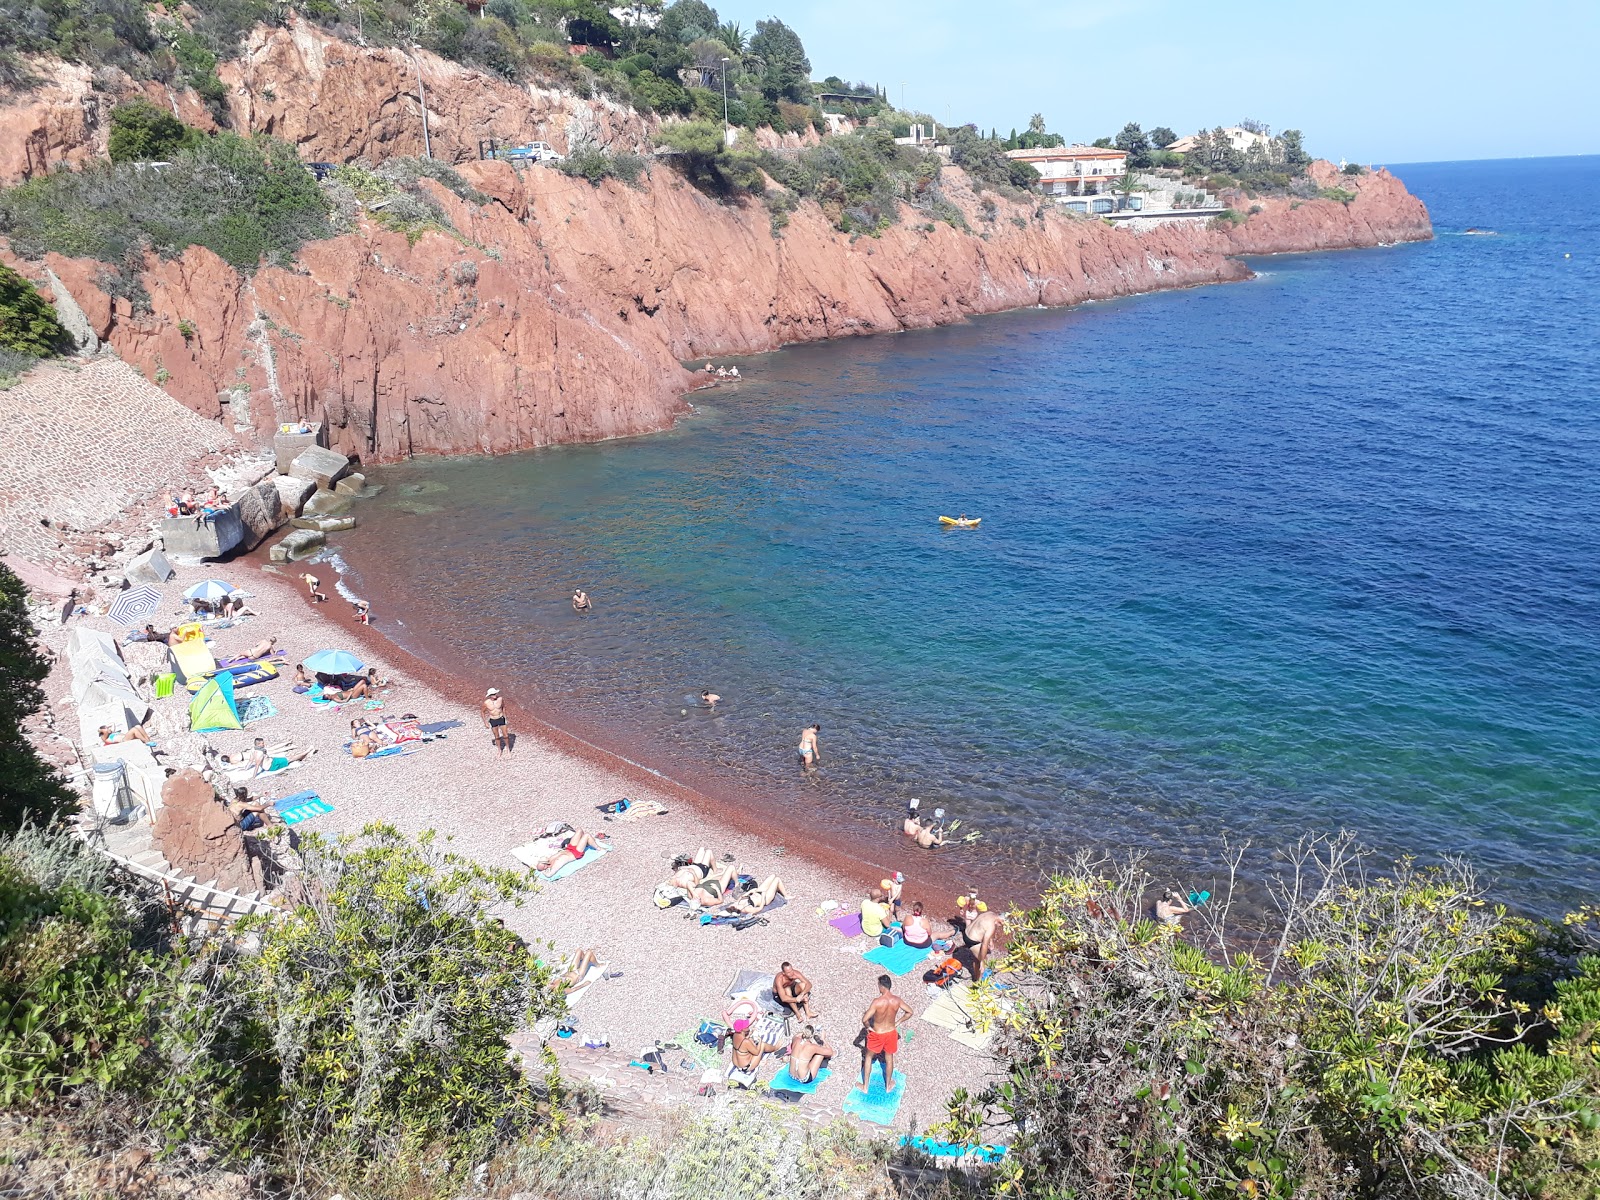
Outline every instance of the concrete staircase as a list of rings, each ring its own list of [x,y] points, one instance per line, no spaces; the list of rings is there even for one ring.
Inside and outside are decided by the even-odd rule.
[[[75,831],[92,849],[109,859],[119,870],[154,891],[158,891],[177,928],[186,936],[214,936],[223,932],[241,917],[258,914],[272,915],[279,911],[256,891],[242,894],[219,887],[216,880],[202,881],[181,873],[167,861],[153,840],[149,824],[142,822],[126,827],[107,826],[97,830],[91,825],[79,825]]]

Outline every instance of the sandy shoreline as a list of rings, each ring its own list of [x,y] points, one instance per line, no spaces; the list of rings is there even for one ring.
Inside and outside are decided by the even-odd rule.
[[[612,851],[566,879],[550,884],[505,918],[518,933],[567,954],[589,946],[620,976],[591,986],[576,1011],[580,1033],[604,1032],[616,1053],[630,1054],[656,1040],[669,1040],[724,1011],[726,987],[738,969],[772,972],[787,959],[813,978],[821,1032],[842,1051],[833,1075],[807,1105],[813,1115],[838,1114],[860,1060],[851,1044],[881,968],[860,959],[866,939],[844,939],[816,909],[830,899],[853,911],[877,866],[813,854],[783,831],[754,827],[692,792],[542,725],[511,705],[518,742],[513,756],[498,760],[476,706],[494,677],[452,678],[394,647],[378,630],[357,626],[345,601],[312,606],[297,579],[300,566],[280,567],[248,559],[184,568],[163,589],[162,622],[172,623],[186,587],[205,578],[222,578],[252,594],[261,616],[212,635],[216,656],[239,653],[272,634],[292,663],[323,647],[349,647],[394,682],[376,716],[413,712],[425,722],[453,722],[445,737],[406,757],[359,761],[339,749],[360,706],[318,708],[279,679],[251,691],[269,697],[279,712],[244,731],[211,735],[206,740],[228,754],[242,752],[255,735],[319,749],[305,767],[252,783],[252,796],[269,799],[306,789],[315,789],[336,811],[298,827],[323,834],[352,833],[377,820],[413,834],[432,828],[449,837],[453,849],[493,866],[517,868],[510,850],[556,819],[612,836]],[[674,853],[701,845],[734,855],[742,871],[761,878],[779,873],[792,898],[763,925],[739,932],[683,919],[681,908],[659,911],[649,899]],[[895,1125],[936,1121],[952,1088],[982,1084],[991,1061],[919,1019],[898,1063],[909,1084]],[[935,915],[952,912],[953,896],[929,868],[934,860],[908,846],[906,898],[923,898]],[[177,697],[154,702],[151,733],[180,753],[194,745],[181,688]],[[625,1088],[640,1085],[609,1057],[576,1051],[574,1041],[557,1044],[569,1072]],[[597,809],[622,797],[656,801],[670,811],[664,816],[607,823]],[[897,988],[919,1014],[933,999],[919,977],[924,966],[898,979]],[[102,617],[83,617],[46,636],[58,651],[75,623],[123,633]],[[695,1103],[691,1078],[679,1073],[678,1094],[651,1095],[664,1102]],[[65,667],[59,667],[47,686],[52,702],[67,708]],[[318,563],[311,569],[330,585],[332,566]],[[63,712],[62,728],[77,727]]]

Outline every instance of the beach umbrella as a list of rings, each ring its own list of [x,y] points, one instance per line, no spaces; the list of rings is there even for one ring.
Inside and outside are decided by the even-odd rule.
[[[146,585],[126,590],[119,594],[109,607],[108,617],[121,625],[133,625],[155,613],[160,606],[161,592],[153,586]]]
[[[336,675],[353,675],[362,673],[365,669],[365,664],[355,655],[345,650],[325,649],[314,653],[302,661],[307,670],[315,674]]]
[[[191,587],[184,594],[186,599],[192,601],[198,599],[209,601],[214,601],[227,597],[235,590],[232,585],[223,581],[213,579],[202,582]]]

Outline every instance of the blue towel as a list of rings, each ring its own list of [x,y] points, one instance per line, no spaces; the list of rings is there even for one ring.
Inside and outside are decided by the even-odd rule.
[[[865,960],[883,967],[894,975],[906,975],[924,960],[930,952],[930,947],[915,947],[898,941],[893,947],[877,946],[862,956]]]
[[[770,1090],[810,1094],[815,1093],[819,1084],[831,1076],[831,1068],[822,1068],[814,1079],[807,1083],[800,1083],[794,1080],[786,1062],[769,1084]]]
[[[901,1145],[910,1146],[934,1157],[952,1157],[961,1158],[970,1156],[980,1162],[993,1163],[1000,1161],[1006,1154],[1008,1147],[1004,1145],[981,1145],[944,1142],[927,1136],[913,1137],[905,1134],[900,1140]]]
[[[872,1065],[869,1094],[863,1095],[857,1086],[852,1086],[842,1106],[845,1113],[869,1122],[887,1126],[893,1124],[906,1089],[903,1072],[896,1071],[894,1076],[895,1088],[893,1092],[887,1092],[884,1085],[882,1064],[875,1061]]]
[[[334,807],[312,791],[303,791],[274,801],[274,808],[286,825],[295,825],[316,816],[330,814],[335,811]]]
[[[563,879],[593,862],[603,855],[608,851],[608,847],[601,845],[589,848],[581,858],[563,865],[552,873],[539,872],[539,877],[543,882],[554,882]]]

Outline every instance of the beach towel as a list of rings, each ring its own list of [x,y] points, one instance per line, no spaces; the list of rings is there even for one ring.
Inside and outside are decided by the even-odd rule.
[[[569,1010],[575,1007],[597,980],[602,978],[609,965],[602,963],[593,963],[581,980],[574,984],[567,986],[564,993],[566,1006]]]
[[[257,772],[255,768],[248,765],[233,766],[228,768],[225,773],[232,782],[243,783],[256,778],[262,778],[301,768],[305,765],[305,760],[295,760],[276,770],[270,771]]]
[[[760,1063],[756,1067],[748,1070],[742,1070],[730,1065],[727,1069],[725,1079],[729,1087],[750,1088],[756,1084]]]
[[[846,937],[851,938],[861,936],[863,932],[860,913],[852,913],[832,919],[828,923]]]
[[[951,985],[947,990],[940,992],[932,1004],[921,1015],[922,1019],[945,1030],[954,1041],[977,1050],[986,1050],[995,1038],[996,1030],[992,1025],[981,1030],[978,1026],[970,983],[962,982]]]
[[[359,762],[408,755],[421,752],[422,746],[416,743],[406,743],[387,746],[373,751],[361,758],[354,760]],[[344,747],[348,754],[350,744],[345,742]]]
[[[392,717],[387,719],[382,723],[394,736],[397,744],[412,742],[420,742],[424,740],[423,730],[417,720]]]
[[[306,790],[279,799],[273,802],[276,811],[285,824],[294,825],[320,815],[326,815],[335,812],[334,807],[312,791]]]
[[[884,968],[892,974],[899,976],[907,974],[923,961],[930,954],[931,947],[915,947],[899,941],[893,947],[876,946],[862,956],[867,961]]]
[[[622,812],[615,815],[615,820],[628,821],[647,816],[667,815],[668,810],[656,801],[649,800],[631,802],[628,808]]]
[[[819,1084],[828,1079],[831,1074],[831,1068],[823,1067],[810,1082],[801,1083],[793,1079],[786,1062],[767,1086],[770,1090],[790,1092],[809,1095],[815,1093]]]
[[[539,878],[545,882],[555,882],[565,878],[597,860],[608,852],[609,846],[599,845],[588,848],[581,858],[563,865],[551,873],[539,872]]]
[[[1009,1150],[1007,1145],[992,1145],[962,1144],[942,1141],[928,1136],[903,1135],[899,1145],[910,1147],[935,1158],[952,1158],[957,1160],[956,1165],[998,1163]]]
[[[776,897],[758,914],[701,912],[700,921],[702,925],[710,924],[731,926],[741,921],[752,920],[754,916],[763,916],[786,905],[788,899],[781,895]]]
[[[254,721],[266,719],[278,715],[278,710],[269,697],[262,695],[254,695],[237,702],[238,717],[241,724],[248,724]]]
[[[887,1091],[883,1077],[883,1063],[874,1060],[869,1078],[869,1091],[865,1095],[854,1085],[842,1104],[843,1112],[874,1124],[888,1126],[893,1124],[906,1089],[904,1073],[896,1071],[894,1075],[894,1091]]]
[[[784,1016],[787,1011],[775,998],[771,987],[775,972],[745,969],[740,969],[724,994],[729,1000],[750,999],[763,1015]]]
[[[720,1075],[721,1069],[721,1056],[714,1045],[708,1046],[701,1043],[696,1039],[698,1028],[679,1033],[663,1043],[663,1048],[672,1051],[674,1056],[680,1054],[694,1063],[700,1070],[713,1069]]]

